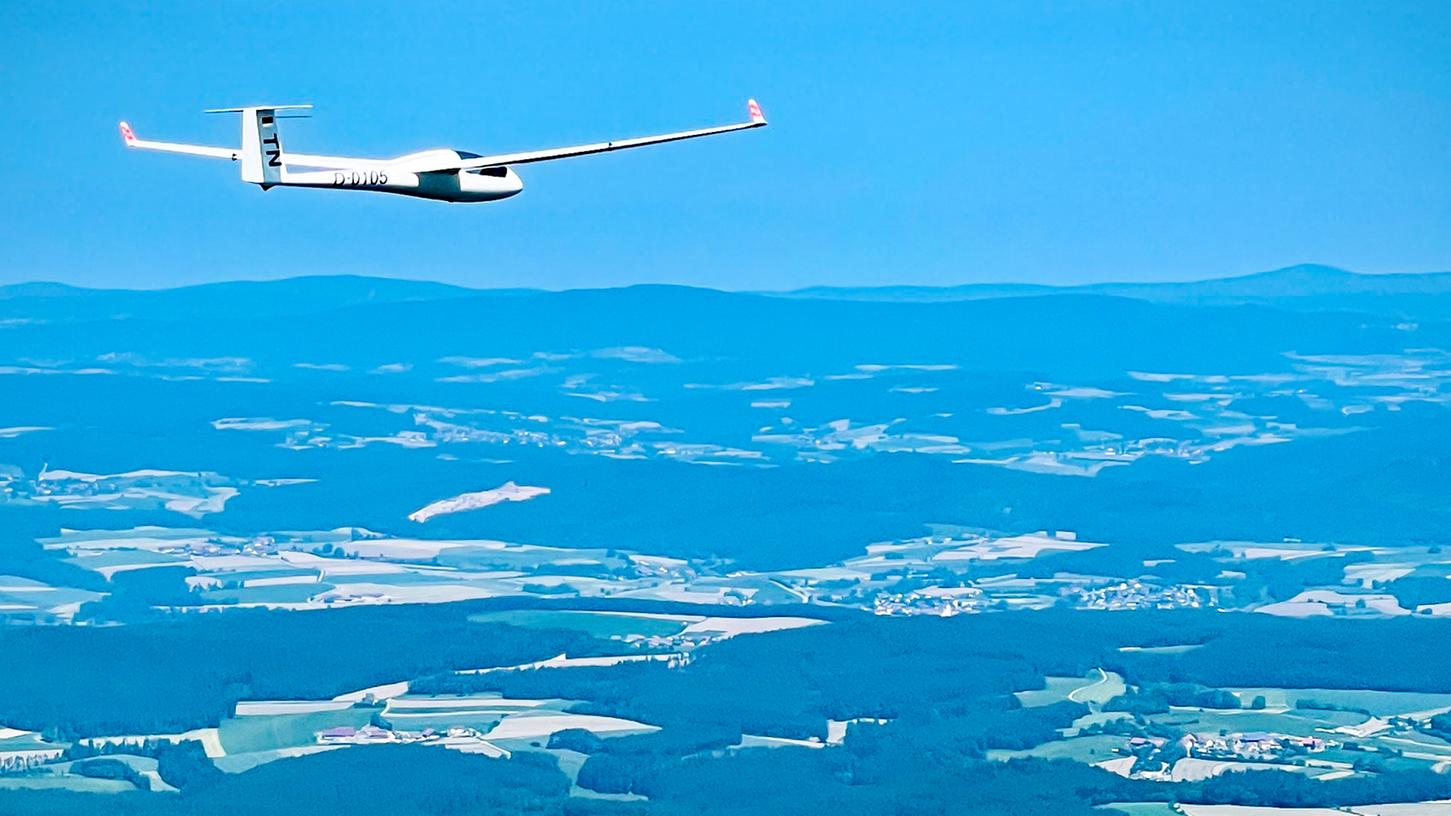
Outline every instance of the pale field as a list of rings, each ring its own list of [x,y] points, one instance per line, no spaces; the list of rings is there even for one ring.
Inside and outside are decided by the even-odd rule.
[[[70,536],[44,540],[45,549],[69,549],[75,551],[95,551],[113,549],[130,549],[156,551],[174,550],[190,546],[200,546],[207,543],[208,538],[204,536],[159,537],[144,535],[114,535],[110,537],[88,538],[79,538],[72,540]]]
[[[88,793],[120,793],[137,790],[131,783],[121,780],[99,779],[68,775],[0,777],[0,790],[9,789],[36,790],[65,790]]]
[[[559,731],[571,729],[584,729],[596,734],[629,733],[641,733],[657,731],[659,727],[621,718],[591,715],[560,713],[533,715],[519,715],[506,717],[485,736],[490,740],[518,738],[547,737]]]
[[[1362,805],[1354,806],[1351,811],[1362,816],[1451,816],[1451,800],[1438,800],[1434,801],[1411,803],[1397,803],[1373,805]]]
[[[242,586],[248,588],[270,586],[292,585],[299,584],[315,584],[320,583],[320,576],[316,573],[306,575],[293,575],[265,578],[256,578],[244,579]]]
[[[639,654],[572,658],[562,655],[540,661],[515,666],[457,670],[455,674],[481,674],[499,671],[527,670],[541,668],[598,667],[615,665],[631,662],[666,661],[673,659],[683,659],[684,655],[679,653]]]
[[[302,756],[349,747],[348,745],[310,745],[288,747],[271,750],[241,753],[218,758],[214,761],[218,768],[228,773],[240,773],[276,760]]]
[[[1313,700],[1367,711],[1376,716],[1417,715],[1424,718],[1451,708],[1451,694],[1340,689],[1232,688],[1226,689],[1235,694],[1246,707],[1258,696],[1263,696],[1269,709],[1291,710],[1297,700]],[[1304,709],[1303,714],[1313,717],[1316,712]]]
[[[449,498],[433,502],[410,514],[407,519],[419,523],[423,523],[436,516],[479,509],[503,502],[518,502],[527,501],[550,492],[550,488],[544,487],[521,485],[509,481],[499,487],[487,490],[462,494]]]
[[[328,701],[305,701],[284,700],[280,701],[239,701],[236,705],[234,717],[296,714],[340,710],[351,707],[352,702],[344,700]]]
[[[1137,760],[1135,756],[1125,756],[1093,763],[1093,765],[1114,774],[1124,777],[1129,777],[1133,767]]]
[[[335,696],[332,700],[337,701],[357,702],[362,700],[367,696],[371,694],[375,700],[384,700],[400,696],[407,693],[409,686],[409,681],[400,681],[393,683],[383,684]]]
[[[150,734],[107,736],[81,739],[80,742],[95,745],[103,745],[109,743],[138,743],[150,740],[163,740],[175,743],[191,740],[200,742],[209,758],[224,757],[226,753],[221,743],[217,727],[210,727],[172,734]]]
[[[279,420],[271,418],[259,417],[257,418],[224,418],[212,421],[213,428],[219,430],[274,431],[302,427],[310,427],[314,424],[311,420],[301,419]]]
[[[241,555],[222,555],[218,556],[194,555],[190,560],[197,569],[208,572],[225,571],[255,570],[259,571],[273,569],[291,569],[293,565],[265,556]]]
[[[743,734],[740,742],[731,747],[736,749],[755,748],[800,747],[819,749],[826,747],[827,743],[817,740],[762,736]]]
[[[495,694],[482,694],[457,697],[436,696],[416,697],[397,697],[389,699],[386,712],[390,714],[407,714],[409,709],[427,709],[431,710],[450,709],[470,709],[478,707],[528,709],[543,706],[552,701],[546,700],[522,699],[505,698]]]
[[[942,551],[931,557],[933,561],[981,560],[988,561],[1006,558],[1019,559],[1031,559],[1047,551],[1082,551],[1107,546],[1101,543],[1081,541],[1071,538],[1062,538],[1048,535],[1044,532],[987,540],[958,548]]]
[[[718,604],[724,602],[727,590],[722,588],[709,591],[693,590],[677,584],[629,590],[616,595],[622,598],[637,598],[663,600],[700,604]]]
[[[1289,600],[1256,608],[1254,612],[1287,617],[1301,617],[1331,615],[1337,607],[1348,611],[1375,612],[1383,615],[1396,616],[1413,614],[1408,610],[1402,608],[1394,596],[1386,594],[1349,594],[1326,589],[1304,591]],[[1357,604],[1364,602],[1364,609],[1357,609]]]
[[[649,566],[663,568],[674,568],[687,566],[689,562],[685,559],[662,556],[635,554],[627,554],[627,558],[632,562]]]
[[[428,560],[447,550],[465,547],[483,546],[488,542],[461,540],[427,540],[396,538],[337,542],[336,548],[363,558],[395,558],[403,560]]]
[[[508,593],[492,588],[477,585],[461,584],[393,584],[371,583],[340,583],[335,585],[332,594],[360,596],[371,595],[387,596],[388,603],[440,603],[496,597]]]
[[[1182,654],[1202,647],[1203,644],[1181,644],[1177,645],[1145,647],[1135,646],[1127,646],[1119,647],[1118,651],[1125,653],[1168,654]]]
[[[1181,804],[1184,810],[1184,816],[1345,816],[1345,810],[1337,810],[1332,807],[1251,807],[1238,804]]]
[[[1058,677],[1050,676],[1045,678],[1045,688],[1015,692],[1014,695],[1024,707],[1036,707],[1049,705],[1067,700],[1069,695],[1085,685],[1085,679],[1078,677]]]
[[[719,632],[731,637],[743,634],[754,634],[793,629],[825,624],[824,620],[808,618],[779,616],[775,617],[749,618],[709,617],[691,624],[684,629],[682,634],[691,634],[707,632]]]
[[[1122,677],[1116,673],[1104,671],[1101,667],[1098,671],[1098,679],[1088,682],[1068,694],[1067,699],[1072,702],[1102,704],[1117,696],[1125,693],[1127,687]]]
[[[1311,769],[1295,766],[1256,762],[1224,761],[1187,757],[1177,760],[1171,772],[1171,780],[1176,782],[1183,781],[1198,781],[1229,772],[1256,770],[1272,770],[1303,773],[1312,773]],[[1321,771],[1314,771],[1317,775]]]
[[[446,749],[453,750],[468,754],[481,754],[491,758],[505,758],[509,756],[508,751],[488,741],[470,737],[449,738],[445,737],[439,741],[439,745]]]
[[[989,415],[1000,416],[1009,416],[1026,414],[1061,408],[1064,403],[1060,398],[1051,398],[1048,403],[1027,407],[989,407],[986,411]]]
[[[869,578],[871,573],[846,567],[821,567],[792,570],[776,573],[779,577],[818,581],[855,580],[865,580]]]

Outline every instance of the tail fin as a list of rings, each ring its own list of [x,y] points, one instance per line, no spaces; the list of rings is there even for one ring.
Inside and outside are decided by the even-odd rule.
[[[284,164],[283,153],[276,122],[278,110],[311,108],[311,105],[276,105],[208,110],[207,113],[236,112],[241,114],[241,177],[243,181],[259,184],[265,189],[280,183]]]

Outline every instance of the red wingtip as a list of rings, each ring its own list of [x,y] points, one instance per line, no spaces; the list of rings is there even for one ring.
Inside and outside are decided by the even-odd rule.
[[[761,108],[755,99],[748,99],[748,112],[752,122],[764,124],[766,121]]]
[[[119,128],[124,141],[128,144],[137,140],[129,124],[124,121],[120,123]]]

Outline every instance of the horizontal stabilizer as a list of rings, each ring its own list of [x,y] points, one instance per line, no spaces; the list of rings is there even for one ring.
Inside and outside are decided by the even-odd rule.
[[[209,109],[202,111],[205,113],[239,113],[251,110],[266,111],[292,110],[309,109],[313,107],[311,104],[303,104],[283,105],[269,104],[267,105],[254,105],[243,107],[237,107],[213,109]]]

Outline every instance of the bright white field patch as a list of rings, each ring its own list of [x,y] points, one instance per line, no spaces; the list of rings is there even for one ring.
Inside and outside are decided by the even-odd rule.
[[[1451,800],[1438,800],[1433,801],[1410,803],[1396,803],[1373,805],[1359,805],[1349,809],[1354,812],[1366,816],[1451,816]]]
[[[314,424],[308,419],[293,419],[281,420],[270,418],[242,418],[234,417],[215,420],[211,423],[216,430],[273,431],[304,427],[310,427]]]
[[[329,598],[367,598],[379,603],[445,603],[494,597],[509,594],[503,590],[468,584],[389,584],[361,583],[337,583],[331,591],[320,597],[325,601]]]
[[[278,701],[240,701],[236,704],[235,717],[250,716],[278,715],[312,713],[324,711],[344,710],[351,707],[353,703],[345,700],[333,701],[311,701],[282,700]]]
[[[1343,593],[1332,590],[1307,590],[1289,600],[1260,607],[1253,611],[1266,614],[1290,617],[1300,617],[1332,615],[1336,609],[1349,610],[1356,609],[1391,616],[1407,615],[1412,613],[1401,607],[1395,597],[1387,594],[1367,594],[1359,595]]]
[[[450,540],[427,540],[396,538],[340,542],[335,546],[339,549],[362,558],[386,558],[404,560],[427,560],[435,557],[445,550],[467,547],[487,546],[489,542]],[[501,546],[505,546],[502,541],[497,543]]]
[[[1233,761],[1224,761],[1195,758],[1182,758],[1176,762],[1171,772],[1171,781],[1197,781],[1231,772],[1261,770],[1275,770],[1295,772],[1305,772],[1305,768],[1269,763]]]
[[[986,560],[1008,559],[1030,559],[1048,551],[1083,551],[1107,545],[1101,543],[1082,541],[1066,533],[1050,535],[1044,531],[1030,534],[987,540],[962,547],[944,551],[933,556],[933,561]]]
[[[818,749],[826,747],[827,744],[817,739],[801,739],[743,734],[740,742],[731,747],[739,749],[743,748],[764,747],[770,748],[777,747],[801,747]]]
[[[1127,778],[1130,774],[1134,765],[1137,761],[1137,757],[1131,756],[1127,756],[1095,763],[1095,767],[1098,767],[1120,776]]]
[[[525,501],[550,493],[550,489],[546,487],[519,485],[511,480],[498,487],[488,490],[460,494],[454,497],[433,502],[408,515],[410,521],[423,523],[436,516],[479,509],[503,502],[514,501]]]
[[[408,680],[392,683],[379,685],[340,695],[333,698],[334,701],[358,702],[370,695],[376,700],[390,699],[407,693],[409,686]]]
[[[529,670],[538,668],[603,667],[632,662],[664,661],[668,662],[674,659],[683,659],[684,655],[680,653],[653,653],[571,658],[561,655],[541,661],[513,666],[457,670],[455,674],[481,674],[499,671]]]
[[[1237,804],[1179,804],[1184,810],[1184,816],[1345,816],[1345,810],[1336,810],[1331,807],[1250,807]],[[1352,813],[1365,813],[1364,810],[1352,810]]]
[[[0,438],[8,439],[17,437],[24,434],[45,431],[54,430],[53,428],[42,426],[13,426],[9,427],[0,428]]]
[[[657,731],[659,727],[621,718],[592,715],[558,713],[554,714],[533,714],[507,717],[486,734],[489,740],[546,737],[560,731],[571,729],[583,729],[599,735],[605,734],[634,732],[640,733]]]
[[[709,617],[687,626],[681,634],[690,634],[710,632],[724,634],[731,637],[743,634],[754,634],[793,629],[823,624],[827,621],[811,618],[778,616],[778,617],[745,618],[723,617]]]
[[[531,709],[546,705],[552,701],[539,699],[515,699],[492,695],[469,695],[457,697],[396,697],[388,701],[387,712],[391,714],[406,714],[411,710],[425,709],[431,712],[443,709],[456,709],[467,710],[481,708]]]

